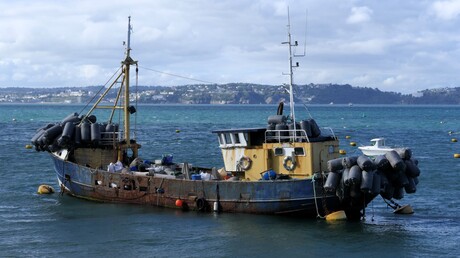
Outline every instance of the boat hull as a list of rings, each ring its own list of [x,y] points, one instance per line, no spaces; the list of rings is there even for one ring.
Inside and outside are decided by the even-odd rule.
[[[193,180],[165,178],[132,174],[108,172],[103,170],[94,169],[64,160],[58,156],[51,154],[54,164],[54,168],[62,191],[74,196],[95,201],[106,202],[139,204],[188,210],[211,211],[216,208],[221,212],[264,214],[275,214],[298,215],[310,217],[324,216],[332,212],[345,209],[356,215],[364,207],[344,207],[337,195],[324,192],[322,187],[323,181],[310,179],[290,180],[267,180],[263,181]],[[177,206],[177,200],[181,200],[181,205]]]
[[[364,147],[358,147],[362,152],[364,155],[373,157],[381,155],[385,155],[388,152],[394,150],[390,148],[382,148]]]

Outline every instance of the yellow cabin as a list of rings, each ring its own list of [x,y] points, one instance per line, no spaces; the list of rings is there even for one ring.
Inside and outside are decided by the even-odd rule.
[[[315,121],[311,119],[297,123],[296,129],[290,124],[286,124],[286,117],[279,115],[269,117],[269,126],[265,128],[231,129],[225,130],[217,130],[212,132],[217,134],[223,157],[225,170],[242,179],[247,180],[257,180],[261,179],[264,173],[271,170],[274,171],[279,178],[287,177],[296,178],[310,178],[315,172],[326,171],[327,165],[327,161],[339,157],[339,143],[331,128],[324,128],[320,130]]]

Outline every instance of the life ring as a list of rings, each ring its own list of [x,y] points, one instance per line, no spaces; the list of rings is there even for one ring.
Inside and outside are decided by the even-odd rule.
[[[284,168],[289,171],[290,171],[294,170],[296,166],[296,162],[294,157],[292,156],[286,156],[284,159],[283,164]],[[290,163],[289,165],[287,164]]]
[[[243,156],[239,159],[238,164],[238,166],[243,170],[245,171],[249,169],[250,168],[252,164],[252,160],[248,157],[247,156]]]

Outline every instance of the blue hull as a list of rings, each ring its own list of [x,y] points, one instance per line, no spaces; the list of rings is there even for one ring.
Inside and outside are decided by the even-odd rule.
[[[55,171],[62,189],[66,192],[74,196],[95,201],[122,203],[129,203],[165,207],[209,211],[214,207],[218,207],[219,211],[224,212],[263,214],[282,214],[299,215],[311,217],[323,216],[334,211],[345,209],[358,213],[364,207],[345,207],[337,196],[323,191],[322,182],[309,179],[293,180],[253,181],[212,181],[161,178],[150,176],[116,173],[93,169],[63,160],[55,155],[51,155],[54,162]],[[183,201],[179,208],[176,204],[177,200]]]

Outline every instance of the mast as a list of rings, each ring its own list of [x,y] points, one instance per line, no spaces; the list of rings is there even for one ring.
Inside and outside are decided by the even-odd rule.
[[[124,88],[124,101],[123,105],[124,121],[124,138],[126,142],[128,149],[131,145],[130,136],[130,111],[129,107],[130,101],[129,99],[130,95],[130,85],[129,81],[130,77],[130,66],[138,63],[130,57],[130,50],[131,52],[130,43],[130,39],[132,28],[130,23],[131,19],[129,15],[128,20],[127,42],[126,49],[126,53],[125,58],[122,62],[124,76],[122,81]]]
[[[289,75],[289,86],[290,106],[290,116],[292,121],[294,125],[294,129],[296,128],[295,125],[295,113],[294,108],[295,102],[294,104],[293,89],[293,67],[298,67],[298,63],[297,62],[295,66],[293,66],[293,58],[294,56],[292,52],[292,46],[297,46],[298,44],[296,40],[294,44],[292,44],[291,37],[290,29],[290,25],[289,6],[288,9],[288,22],[287,27],[288,41],[286,42],[282,42],[282,44],[287,44],[289,49],[289,73],[284,75]]]

